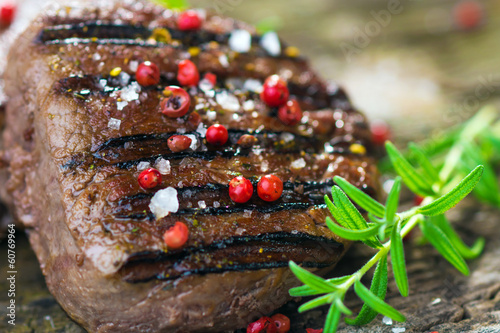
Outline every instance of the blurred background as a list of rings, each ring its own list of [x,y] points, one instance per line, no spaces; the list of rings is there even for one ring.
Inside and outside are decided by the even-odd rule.
[[[188,0],[193,6],[211,9],[222,14],[241,19],[258,26],[262,30],[276,30],[289,45],[298,47],[301,53],[310,59],[314,68],[326,79],[335,81],[346,88],[354,104],[373,120],[381,120],[391,124],[393,136],[397,142],[421,138],[466,120],[484,104],[497,103],[500,91],[500,0],[343,0]],[[26,239],[19,232],[17,261],[22,264],[22,274],[18,275],[19,294],[18,325],[12,332],[84,332],[81,328],[69,319],[47,290],[39,267]],[[10,28],[0,28],[0,69],[5,63],[7,46],[45,1],[19,0],[17,14]],[[3,319],[0,323],[0,332],[12,331]],[[5,296],[7,284],[1,283],[0,293]],[[5,316],[5,302],[1,301],[0,315]],[[313,322],[318,328],[323,321],[316,318]],[[0,253],[7,253],[4,247]]]
[[[483,104],[491,102],[500,95],[500,1],[454,0],[353,0],[347,1],[333,0],[190,0],[191,5],[208,8],[247,21],[265,29],[277,29],[283,39],[297,48],[310,59],[314,68],[326,78],[336,81],[346,88],[355,105],[373,119],[385,119],[392,125],[395,136],[407,138],[424,135],[436,128],[444,128],[468,118]]]

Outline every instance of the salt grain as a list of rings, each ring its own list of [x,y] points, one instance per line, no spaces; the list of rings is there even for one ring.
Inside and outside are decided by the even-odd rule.
[[[255,108],[255,104],[253,100],[248,100],[243,103],[243,109],[246,111],[253,111]],[[253,117],[253,114],[252,115]]]
[[[198,204],[199,208],[204,209],[207,207],[206,202],[202,200],[197,202],[199,203]]]
[[[122,110],[129,104],[127,101],[120,101],[118,102],[117,103],[117,110],[121,111]]]
[[[138,68],[139,62],[137,61],[130,61],[129,65],[129,69],[133,72],[136,72]]]
[[[393,320],[390,318],[386,316],[385,315],[382,319],[382,322],[386,325],[393,325]]]
[[[108,121],[108,126],[110,129],[119,130],[121,125],[121,120],[114,118],[110,118],[109,123]]]
[[[270,55],[275,56],[279,56],[281,53],[281,44],[278,35],[274,32],[271,31],[264,34],[261,38],[260,43],[261,45]]]
[[[269,169],[269,164],[267,160],[263,160],[265,161],[262,161],[261,166],[261,171],[263,172],[267,172]]]
[[[128,84],[130,80],[130,76],[129,74],[125,72],[121,72],[119,76],[119,80],[121,85],[124,86],[128,85]]]
[[[94,53],[94,56],[93,54],[92,58],[94,61],[98,61],[101,60],[101,55],[98,53]]]
[[[200,123],[197,128],[196,131],[198,134],[199,132],[200,137],[203,138],[206,136],[207,129],[203,123]]]
[[[177,189],[170,187],[165,188],[167,189],[158,190],[153,197],[149,205],[151,211],[155,216],[157,220],[169,215],[171,212],[173,213],[177,212],[179,208],[179,203],[177,195]]]
[[[202,79],[199,83],[199,87],[201,91],[206,92],[207,92],[213,89],[214,87],[214,86],[211,81],[210,81],[206,79]]]
[[[251,41],[252,37],[250,33],[246,30],[240,29],[238,29],[231,32],[228,42],[229,46],[233,51],[241,53],[245,53],[249,51],[251,48]]]
[[[302,158],[296,160],[291,163],[291,167],[295,169],[301,169],[305,167],[306,165],[306,163],[304,159]]]
[[[150,167],[150,163],[145,161],[141,161],[137,166],[137,170],[140,171],[144,170]]]
[[[171,170],[171,166],[169,161],[164,159],[161,157],[156,160],[155,165],[156,169],[161,173],[159,174],[165,175],[170,174]]]
[[[121,99],[125,101],[130,102],[134,100],[138,100],[139,98],[139,94],[138,94],[141,90],[141,89],[140,85],[136,82],[132,82],[131,84],[123,88],[120,95]]]
[[[240,109],[240,105],[239,101],[236,96],[227,92],[228,91],[220,91],[216,96],[216,100],[218,104],[219,104],[225,109],[229,111],[237,111]]]
[[[221,206],[220,202],[216,201],[213,203],[213,207],[215,208],[219,208]]]
[[[435,298],[431,303],[431,305],[435,305],[441,303],[442,299],[441,301],[441,298]]]
[[[263,85],[261,81],[256,79],[247,79],[244,84],[243,89],[247,91],[250,91],[256,93],[261,93],[263,89]]]
[[[192,140],[189,148],[193,150],[196,150],[198,147],[198,140],[196,136],[192,134],[186,134],[185,136],[191,139]]]
[[[244,210],[243,217],[248,218],[250,218],[251,217],[253,212],[250,210]]]
[[[220,55],[218,59],[220,64],[224,67],[226,68],[229,67],[229,63],[227,55],[223,54],[224,55]]]
[[[333,153],[334,149],[332,145],[328,142],[327,141],[324,145],[324,149],[326,153]]]
[[[402,333],[406,331],[407,330],[403,327],[394,327],[396,328],[392,328],[392,332],[395,333]]]
[[[217,112],[215,111],[209,111],[205,114],[207,115],[207,119],[211,121],[215,120],[217,115]]]
[[[294,135],[291,133],[287,132],[283,132],[280,137],[285,143],[286,143],[290,142],[294,140]]]

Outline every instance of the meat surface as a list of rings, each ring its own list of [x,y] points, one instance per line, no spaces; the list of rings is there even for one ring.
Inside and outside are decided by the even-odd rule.
[[[144,1],[81,1],[81,8],[64,6],[48,11],[34,22],[11,50],[5,76],[7,100],[2,156],[7,166],[1,174],[9,194],[2,194],[15,216],[25,226],[51,292],[72,318],[91,332],[217,332],[245,327],[248,322],[279,307],[289,299],[288,289],[299,284],[287,267],[290,260],[319,271],[331,270],[350,245],[330,232],[324,222],[328,214],[322,198],[333,186],[332,177],[339,174],[371,195],[376,195],[378,184],[366,118],[353,108],[341,89],[318,78],[303,58],[294,54],[280,41],[280,55],[271,55],[252,26],[200,10],[204,22],[200,31],[179,31],[176,24],[177,13]],[[187,88],[192,100],[190,112],[182,118],[167,118],[159,110],[165,86],[179,85],[176,76],[179,60],[190,58],[197,66],[202,76],[210,71],[218,76],[215,89]],[[261,102],[258,92],[264,80],[274,73],[286,80],[292,97],[299,102],[305,112],[300,124],[288,127],[278,120],[277,111]],[[274,174],[284,181],[284,193],[276,202],[264,202],[255,194],[246,204],[235,204],[228,196],[228,182],[238,174],[255,182],[265,174]],[[179,210],[157,220],[149,204],[157,191],[169,187],[176,188]],[[144,161],[153,166],[168,162],[161,184],[153,189],[143,190],[136,181]],[[189,228],[189,240],[180,250],[167,249],[162,234],[177,221],[183,221]],[[135,82],[135,68],[145,60],[159,66],[162,75],[158,86],[142,87]],[[233,30],[242,28],[253,34],[251,51],[237,54],[227,44]],[[229,129],[229,140],[222,148],[207,144],[204,136],[207,127],[218,122]],[[168,148],[167,139],[177,133],[191,136],[194,142],[187,151],[173,153]],[[236,144],[243,134],[254,134],[258,142],[250,148]]]

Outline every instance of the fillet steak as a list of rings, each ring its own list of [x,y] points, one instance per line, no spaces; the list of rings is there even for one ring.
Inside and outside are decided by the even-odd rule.
[[[135,1],[80,1],[80,7],[60,6],[36,19],[11,50],[5,76],[5,88],[8,99],[3,140],[7,194],[3,195],[16,218],[24,225],[51,292],[68,314],[90,332],[202,332],[232,330],[246,326],[250,320],[273,310],[289,300],[288,289],[299,284],[287,267],[290,260],[320,272],[333,268],[350,244],[329,231],[324,222],[328,214],[323,198],[333,185],[332,178],[338,174],[373,196],[378,192],[377,173],[372,154],[371,137],[365,117],[353,108],[343,90],[320,79],[302,56],[271,33],[263,36],[244,23],[201,10],[196,11],[203,22],[198,30],[180,29],[177,23],[180,13],[141,0]],[[188,114],[173,119],[160,112],[166,86],[182,86],[177,78],[178,63],[189,58],[201,74],[214,73],[217,80],[211,84],[205,80],[192,87],[182,87],[190,94],[191,104]],[[275,73],[287,82],[291,99],[297,100],[304,113],[298,125],[285,125],[277,116],[278,108],[268,106],[259,98],[264,80]],[[256,185],[259,178],[272,173],[283,181],[284,192],[276,202],[263,201],[255,192],[248,202],[237,205],[228,195],[228,182],[240,174]],[[189,229],[189,239],[180,249],[168,249],[162,235],[179,220]],[[160,71],[160,82],[146,88],[136,81],[137,65],[147,61],[156,64]],[[162,172],[162,182],[151,190],[139,187],[138,174],[149,165]],[[219,147],[206,142],[207,126],[222,124],[228,129],[228,142]],[[177,133],[191,137],[190,148],[177,152],[170,151],[167,140]],[[176,193],[152,205],[158,192],[169,187]],[[166,216],[157,216],[153,207],[178,205]],[[245,144],[238,143],[243,135],[253,135]]]

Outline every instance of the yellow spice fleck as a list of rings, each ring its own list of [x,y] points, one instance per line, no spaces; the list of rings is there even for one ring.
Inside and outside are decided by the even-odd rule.
[[[188,52],[192,57],[196,57],[197,56],[200,54],[201,50],[199,47],[189,47]]]
[[[149,39],[153,39],[157,42],[164,43],[170,43],[172,42],[172,38],[171,35],[167,29],[163,28],[155,28],[152,33],[152,34],[149,38]]]
[[[116,67],[110,71],[110,75],[113,77],[115,77],[119,75],[122,71],[121,67]]]
[[[366,149],[363,145],[355,143],[349,147],[349,149],[352,153],[357,154],[363,155],[366,154]]]
[[[263,253],[264,249],[263,251],[263,248],[260,248],[259,251],[259,253]]]
[[[288,46],[284,51],[285,55],[289,56],[290,57],[298,57],[300,54],[300,50],[296,47],[292,46]]]

